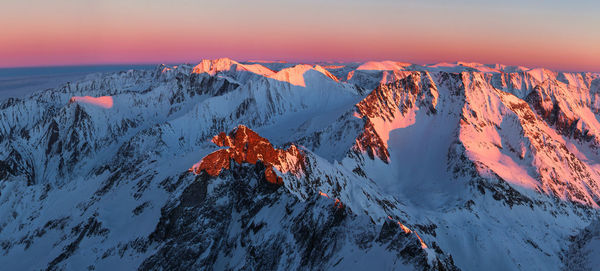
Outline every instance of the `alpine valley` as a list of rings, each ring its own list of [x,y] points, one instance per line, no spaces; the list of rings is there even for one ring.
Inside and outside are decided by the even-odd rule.
[[[429,65],[389,62],[296,64],[281,62],[238,62],[226,58],[176,66],[161,65],[153,69],[96,74],[21,98],[9,98],[0,103],[0,270],[489,270],[588,270],[598,267],[600,245],[600,74],[555,72],[546,69],[458,62]]]

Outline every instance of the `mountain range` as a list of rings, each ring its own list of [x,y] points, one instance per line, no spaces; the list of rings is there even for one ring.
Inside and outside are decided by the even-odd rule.
[[[161,65],[153,69],[91,74],[80,80],[18,98],[10,98],[0,103],[0,266],[10,270],[366,270],[591,270],[597,265],[600,241],[600,73],[555,72],[548,69],[460,62],[422,65],[389,61],[305,64],[281,62],[239,62],[224,58],[174,66]]]

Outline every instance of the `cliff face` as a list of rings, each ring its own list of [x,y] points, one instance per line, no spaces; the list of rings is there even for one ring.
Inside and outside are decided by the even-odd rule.
[[[428,72],[406,72],[403,78],[392,83],[381,84],[356,105],[357,111],[357,117],[364,118],[365,124],[363,133],[357,138],[355,146],[357,150],[366,151],[371,158],[377,156],[382,160],[387,162],[389,159],[389,155],[387,142],[389,138],[390,131],[408,126],[414,119],[412,114],[421,107],[429,114],[435,114],[439,94],[436,86]]]

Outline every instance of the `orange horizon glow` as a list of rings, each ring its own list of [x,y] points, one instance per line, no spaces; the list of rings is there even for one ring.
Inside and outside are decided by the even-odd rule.
[[[554,0],[542,4],[532,0],[519,1],[509,0],[502,3],[462,0],[450,4],[440,0],[416,1],[381,1],[373,4],[365,0],[353,0],[342,6],[331,0],[317,1],[290,1],[285,3],[269,0],[262,0],[252,3],[230,0],[213,3],[177,0],[172,3],[134,0],[125,2],[113,0],[90,3],[68,0],[58,0],[51,3],[35,0],[28,2],[9,0],[1,12],[0,21],[6,28],[0,36],[0,67],[114,64],[196,63],[203,59],[226,57],[241,61],[256,59],[271,61],[308,62],[320,61],[343,62],[356,62],[389,60],[422,64],[460,61],[548,68],[561,71],[585,71],[600,72],[600,34],[598,28],[600,17],[594,15],[600,8],[600,4],[588,0],[570,5]]]

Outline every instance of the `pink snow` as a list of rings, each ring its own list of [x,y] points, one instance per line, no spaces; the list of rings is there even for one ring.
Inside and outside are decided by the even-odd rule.
[[[108,109],[113,107],[113,98],[110,96],[93,97],[89,96],[74,96],[70,99],[70,103],[76,102],[89,104]]]

